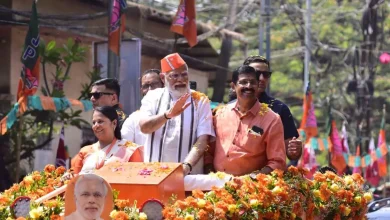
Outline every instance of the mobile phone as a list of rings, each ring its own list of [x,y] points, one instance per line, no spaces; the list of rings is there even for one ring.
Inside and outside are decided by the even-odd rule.
[[[195,90],[197,89],[197,82],[195,81],[190,81],[190,89]]]
[[[264,133],[263,129],[259,127],[255,126],[252,127],[252,131],[253,131],[261,135]]]

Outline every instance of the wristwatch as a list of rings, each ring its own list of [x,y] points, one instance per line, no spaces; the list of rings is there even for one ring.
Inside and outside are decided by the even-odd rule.
[[[192,171],[192,165],[189,163],[188,162],[184,162],[183,165],[187,165],[190,169],[190,173],[189,171],[190,174]]]

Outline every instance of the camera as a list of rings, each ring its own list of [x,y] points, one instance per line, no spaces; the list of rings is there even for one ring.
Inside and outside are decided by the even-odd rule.
[[[190,89],[195,90],[197,89],[197,82],[195,81],[191,81],[189,82],[190,84]]]

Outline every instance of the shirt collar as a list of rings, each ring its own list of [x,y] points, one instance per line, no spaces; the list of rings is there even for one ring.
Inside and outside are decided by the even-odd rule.
[[[247,113],[249,112],[253,114],[254,115],[258,114],[258,113],[260,110],[260,102],[256,101],[254,105],[252,107]],[[237,105],[237,101],[238,103],[237,99],[236,101],[228,105],[228,107],[230,110],[234,110],[238,112]]]

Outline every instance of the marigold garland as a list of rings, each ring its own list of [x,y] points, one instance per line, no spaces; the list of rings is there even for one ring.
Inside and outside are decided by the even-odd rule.
[[[303,177],[307,170],[290,166],[287,172],[276,170],[268,175],[258,174],[255,181],[248,176],[237,177],[226,183],[223,188],[214,187],[210,192],[203,192],[199,190],[194,190],[191,195],[184,200],[176,200],[164,208],[163,214],[166,219],[200,220],[229,219],[240,219],[244,220],[257,219],[364,219],[367,211],[367,205],[372,199],[372,194],[363,190],[364,179],[359,174],[355,174],[341,177],[329,171],[324,174],[316,172],[312,181]],[[47,165],[42,173],[35,171],[26,177],[19,184],[15,184],[9,189],[0,194],[0,219],[13,220],[10,208],[11,203],[19,196],[27,196],[34,200],[46,194],[63,185],[59,178],[67,171],[62,167],[56,168],[52,165]],[[42,220],[59,220],[64,208],[64,200],[60,197],[46,201],[41,204],[32,203],[28,218],[19,217],[18,220]],[[109,216],[113,219],[146,220],[148,216],[138,210],[136,203],[130,204],[129,200],[118,200],[118,192],[113,190],[115,208]],[[162,173],[168,167],[158,163]],[[220,177],[228,175],[220,172],[212,175]]]
[[[192,196],[188,197],[184,200],[179,200],[165,207],[163,214],[166,219],[194,219],[205,220],[228,219],[240,219],[244,220],[259,219],[363,219],[366,212],[368,202],[372,199],[372,195],[364,191],[362,187],[363,179],[360,175],[356,175],[339,177],[333,173],[328,172],[324,174],[316,173],[315,178],[312,182],[303,176],[308,171],[303,169],[294,167],[290,167],[286,173],[278,170],[273,171],[270,175],[258,174],[255,181],[246,176],[236,178],[226,183],[224,188],[218,188],[214,187],[211,191],[206,193],[195,189],[192,193]]]

